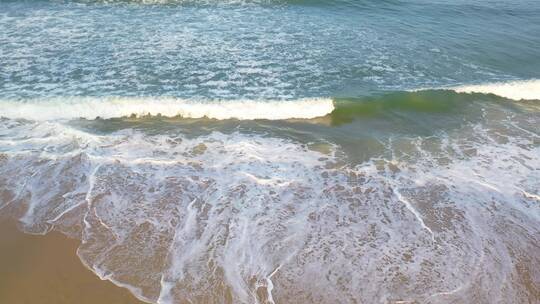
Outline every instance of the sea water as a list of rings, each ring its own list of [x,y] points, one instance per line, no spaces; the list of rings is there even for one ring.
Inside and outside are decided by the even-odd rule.
[[[540,4],[536,1],[475,0],[471,1],[221,0],[149,1],[1,1],[0,11],[0,215],[16,219],[24,232],[43,234],[55,229],[82,241],[77,253],[86,267],[150,303],[536,303],[540,301],[540,39]]]

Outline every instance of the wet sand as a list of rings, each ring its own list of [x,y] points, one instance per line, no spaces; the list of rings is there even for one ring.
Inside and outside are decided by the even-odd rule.
[[[28,235],[17,230],[14,224],[0,221],[0,303],[21,304],[75,304],[138,304],[143,302],[139,301],[125,289],[116,286],[108,281],[103,281],[83,266],[76,254],[76,250],[79,244],[78,240],[70,239],[59,233],[53,232],[44,236]]]

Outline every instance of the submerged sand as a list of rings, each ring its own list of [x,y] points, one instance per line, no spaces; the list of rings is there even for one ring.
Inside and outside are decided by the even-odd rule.
[[[25,234],[16,229],[15,224],[0,221],[0,303],[17,304],[21,303],[60,304],[64,303],[91,304],[127,304],[144,303],[138,300],[125,289],[116,286],[108,281],[103,281],[83,266],[76,254],[76,250],[79,244],[78,240],[68,238],[57,232],[52,232],[44,236]]]

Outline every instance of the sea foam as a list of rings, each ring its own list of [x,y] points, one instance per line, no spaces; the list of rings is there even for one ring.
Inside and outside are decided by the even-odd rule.
[[[78,254],[85,265],[101,277],[129,289],[139,298],[148,302],[165,304],[189,302],[220,303],[226,295],[234,303],[288,303],[291,298],[296,303],[325,303],[392,302],[395,298],[430,303],[456,303],[478,296],[494,302],[526,302],[529,295],[526,289],[513,285],[521,267],[538,264],[535,253],[540,213],[537,200],[538,188],[539,148],[531,134],[514,127],[516,120],[479,122],[429,137],[403,137],[381,141],[392,155],[382,155],[360,164],[344,163],[344,149],[329,143],[329,153],[323,153],[293,139],[241,132],[213,132],[195,137],[173,132],[155,135],[131,128],[104,134],[92,134],[59,122],[43,122],[0,119],[0,198],[0,214],[16,218],[25,232],[42,233],[55,229],[80,239]],[[503,131],[514,135],[505,141],[499,141]],[[516,260],[512,255],[519,250],[524,259]],[[509,292],[497,294],[502,287]]]

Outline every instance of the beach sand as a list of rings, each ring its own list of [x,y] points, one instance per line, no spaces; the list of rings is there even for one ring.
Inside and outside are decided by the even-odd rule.
[[[79,244],[78,240],[68,238],[55,231],[44,236],[24,234],[17,229],[14,223],[0,221],[0,303],[21,304],[68,304],[91,304],[129,304],[144,303],[138,300],[125,289],[116,286],[108,281],[102,281],[94,274],[83,266],[76,254],[76,250]]]

